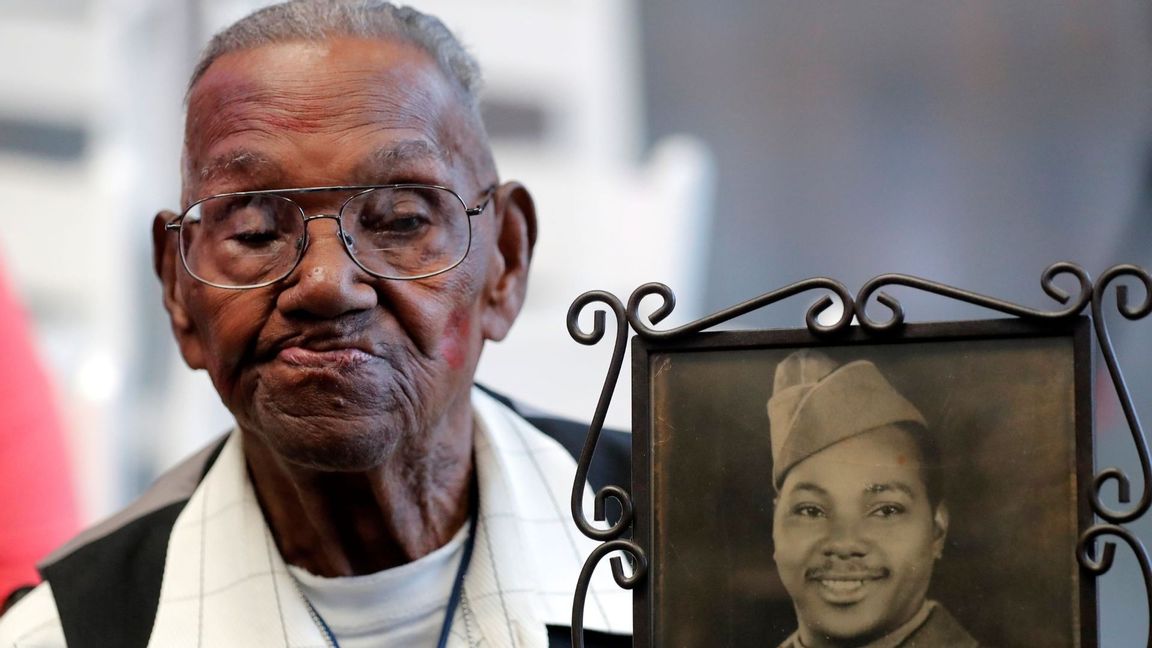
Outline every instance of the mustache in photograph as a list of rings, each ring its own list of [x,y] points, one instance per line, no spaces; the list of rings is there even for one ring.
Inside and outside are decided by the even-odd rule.
[[[886,578],[890,575],[890,570],[885,567],[871,567],[856,561],[827,561],[821,566],[808,568],[804,574],[806,580],[872,580]]]

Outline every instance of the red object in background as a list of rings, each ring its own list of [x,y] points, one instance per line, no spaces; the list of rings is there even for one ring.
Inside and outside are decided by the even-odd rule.
[[[74,491],[64,433],[48,379],[36,356],[25,315],[0,266],[0,603],[15,587],[40,582],[34,564],[76,532],[78,523]]]

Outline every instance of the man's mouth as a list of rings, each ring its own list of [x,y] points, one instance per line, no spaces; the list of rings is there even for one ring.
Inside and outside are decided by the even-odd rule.
[[[277,358],[286,364],[297,367],[312,369],[340,369],[356,367],[369,361],[375,357],[362,350],[349,347],[320,350],[312,349],[296,346],[290,346],[282,349],[277,353]]]
[[[846,593],[855,591],[863,587],[865,580],[847,580],[823,579],[818,582],[824,587],[837,592],[842,592]]]
[[[817,586],[817,591],[821,599],[830,604],[837,605],[851,605],[864,599],[868,594],[873,584],[887,577],[887,569],[868,569],[866,570],[835,571],[811,570],[807,575],[807,580]]]

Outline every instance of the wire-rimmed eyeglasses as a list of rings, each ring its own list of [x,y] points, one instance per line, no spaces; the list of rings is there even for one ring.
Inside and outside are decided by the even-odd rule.
[[[459,194],[443,186],[420,184],[358,185],[233,192],[210,196],[193,203],[180,216],[165,225],[165,230],[178,232],[180,257],[189,274],[205,284],[224,289],[247,289],[268,286],[288,276],[300,262],[309,244],[307,222],[328,218],[336,220],[340,239],[351,259],[368,274],[383,279],[411,280],[427,278],[455,268],[467,256],[471,242],[471,218],[484,212],[496,187],[487,187],[479,204],[470,208]],[[336,214],[308,214],[292,197],[323,192],[354,192],[341,205]]]

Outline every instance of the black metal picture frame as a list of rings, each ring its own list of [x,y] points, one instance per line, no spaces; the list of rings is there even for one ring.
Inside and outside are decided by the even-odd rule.
[[[931,576],[930,596],[985,646],[1074,646],[1095,635],[1094,581],[1077,575],[1075,553],[1080,528],[1087,528],[1092,511],[1080,491],[1091,481],[1090,360],[1087,320],[1075,320],[1067,326],[1036,326],[1011,319],[909,326],[899,335],[877,343],[857,331],[832,345],[814,338],[806,330],[702,333],[673,342],[633,344],[635,444],[649,448],[646,464],[634,466],[636,482],[650,486],[637,507],[653,513],[635,522],[635,535],[650,557],[648,587],[635,593],[637,613],[651,619],[651,646],[777,646],[797,628],[791,600],[775,565],[773,530],[773,463],[766,406],[773,392],[773,372],[785,359],[817,349],[838,364],[868,362],[923,412],[940,449],[941,483],[951,518],[941,559],[918,568]],[[1028,538],[1044,540],[1028,552],[1017,551]],[[866,558],[887,570],[889,561],[873,552]]]
[[[1140,267],[1122,264],[1109,269],[1094,283],[1085,271],[1072,263],[1056,263],[1042,274],[1041,289],[1064,306],[1054,310],[1035,309],[909,275],[882,275],[868,281],[855,296],[834,279],[816,278],[798,282],[680,327],[661,331],[654,327],[675,308],[671,289],[657,283],[639,287],[629,298],[627,307],[611,294],[595,290],[578,297],[569,311],[568,326],[573,339],[590,346],[605,338],[607,312],[616,316],[614,352],[574,481],[571,513],[580,530],[601,543],[591,554],[577,584],[573,608],[573,644],[581,647],[584,598],[592,571],[608,555],[617,584],[634,592],[634,645],[774,645],[789,628],[787,619],[774,629],[752,631],[751,615],[784,619],[788,602],[772,584],[772,540],[755,518],[775,495],[771,476],[748,474],[737,478],[722,501],[689,498],[682,506],[695,512],[702,528],[727,515],[752,519],[747,536],[733,538],[732,529],[717,529],[713,553],[742,556],[739,569],[720,570],[701,581],[684,578],[683,564],[708,570],[708,557],[700,553],[668,559],[668,546],[684,547],[674,534],[692,534],[691,514],[672,526],[665,515],[676,492],[692,493],[692,479],[708,478],[707,470],[687,470],[704,447],[721,447],[719,464],[744,461],[744,474],[770,462],[766,415],[759,430],[749,413],[742,424],[746,435],[731,448],[704,439],[675,450],[668,440],[688,437],[669,416],[701,420],[690,401],[708,402],[708,389],[692,389],[694,381],[741,380],[741,372],[759,384],[739,398],[760,408],[772,393],[769,371],[796,349],[818,349],[845,363],[855,359],[871,362],[911,393],[947,366],[967,363],[966,373],[976,375],[994,355],[1001,364],[989,371],[998,376],[1014,366],[1025,372],[1028,362],[1011,360],[1011,353],[1031,353],[1060,367],[1071,387],[1045,411],[1067,423],[1054,443],[1041,442],[1044,422],[1007,454],[1054,448],[1044,470],[1067,477],[1057,486],[1065,496],[1042,505],[1044,518],[1058,505],[1073,521],[1046,550],[1069,553],[1067,579],[1048,576],[1052,600],[1061,599],[1074,624],[1059,631],[1069,645],[1098,646],[1095,580],[1111,568],[1118,539],[1128,545],[1139,563],[1147,592],[1152,581],[1146,550],[1126,525],[1144,515],[1152,502],[1147,442],[1118,362],[1103,314],[1106,297],[1114,294],[1116,311],[1127,320],[1140,320],[1152,312],[1152,276]],[[597,492],[592,518],[609,524],[593,524],[582,509],[580,495],[629,342],[629,329],[636,332],[633,340],[633,472],[631,488],[613,484]],[[1092,472],[1092,343],[1095,339],[1130,430],[1142,474],[1140,495],[1133,503],[1131,479],[1120,468]],[[902,305],[884,289],[901,286],[955,299],[1013,316],[1011,320],[906,324]],[[800,294],[814,292],[822,296],[804,313],[805,328],[795,331],[707,332],[728,320]],[[707,611],[678,604],[678,596],[710,596],[708,592],[683,592],[693,582],[711,582],[718,601],[710,613],[727,615],[719,624],[746,622],[745,642],[694,643],[688,610]],[[983,439],[963,438],[954,431],[945,441],[951,456],[967,456],[954,480],[983,479],[986,494],[1014,488],[1036,488],[1036,484],[1000,482],[980,466],[1005,448],[986,442],[1007,436],[988,430]],[[1020,535],[1000,524],[996,533],[980,533],[972,512],[987,504],[971,493],[956,520],[966,522],[945,548],[952,564],[976,560],[979,548],[1020,541]],[[982,409],[1005,414],[1038,392],[1002,393],[992,395],[969,389],[968,420]],[[949,570],[979,575],[980,569],[941,568],[934,595],[963,609],[963,598],[981,584],[962,584]],[[669,358],[710,358],[712,373],[684,374],[677,388],[668,378]],[[995,629],[1011,622],[984,618],[971,622],[985,642],[1011,644],[1013,633]],[[662,302],[650,315],[641,315],[640,303],[651,296]],[[594,305],[591,331],[581,327],[581,314]],[[918,395],[934,418],[941,419],[931,397]],[[1059,287],[1071,276],[1079,286],[1074,295]],[[1143,289],[1139,303],[1129,302],[1129,286]],[[958,445],[965,442],[984,448],[974,455]],[[1124,508],[1115,510],[1104,502],[1104,492]],[[835,322],[826,320],[838,300],[840,309]],[[1026,628],[1027,605],[1022,606],[1018,623]],[[1004,386],[1028,381],[1002,376]],[[888,317],[878,320],[872,311],[884,309]],[[776,600],[770,604],[764,596],[775,588]],[[681,451],[678,461],[665,455]],[[1145,600],[1152,612],[1151,590]]]

